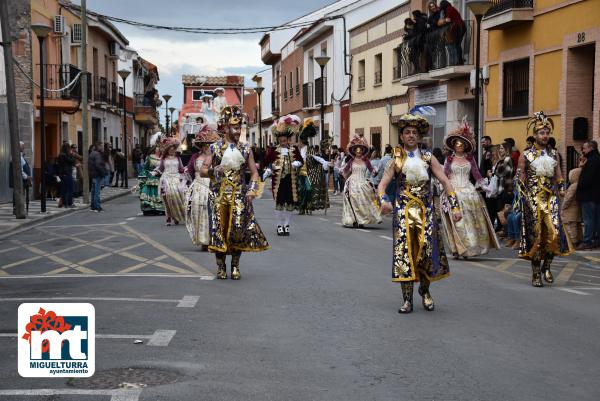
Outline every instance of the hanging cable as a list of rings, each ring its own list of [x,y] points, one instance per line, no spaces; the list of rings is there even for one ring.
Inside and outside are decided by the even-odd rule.
[[[77,83],[82,73],[81,74],[81,70],[72,80],[68,85],[62,88],[56,89],[52,89],[44,88],[45,91],[50,92],[61,92],[69,90],[73,86]],[[28,75],[15,57],[13,57],[13,61],[16,66],[21,73],[36,87],[41,88],[41,85],[36,82],[30,75]]]

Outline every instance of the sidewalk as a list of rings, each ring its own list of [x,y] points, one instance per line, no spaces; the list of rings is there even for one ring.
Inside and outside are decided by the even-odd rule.
[[[40,200],[31,200],[29,206],[29,213],[26,219],[16,219],[12,213],[12,203],[0,203],[0,238],[12,232],[40,222],[70,213],[79,210],[89,208],[89,205],[84,204],[82,197],[76,197],[74,201],[75,208],[58,208],[58,200],[47,199],[46,204],[46,214],[40,212]],[[129,189],[117,187],[106,187],[101,190],[101,201],[105,202],[130,193],[132,188],[137,185],[137,179],[130,178],[128,183]]]

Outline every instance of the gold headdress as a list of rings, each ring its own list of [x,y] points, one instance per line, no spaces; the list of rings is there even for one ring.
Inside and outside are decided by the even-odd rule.
[[[222,109],[220,114],[219,125],[223,126],[226,125],[240,125],[244,123],[244,116],[242,110],[237,106],[227,106]]]
[[[531,127],[533,130],[534,135],[538,130],[545,128],[549,130],[552,135],[554,128],[554,124],[553,120],[545,115],[543,111],[541,111],[534,113],[534,116],[529,119],[527,126],[527,134],[529,135]]]

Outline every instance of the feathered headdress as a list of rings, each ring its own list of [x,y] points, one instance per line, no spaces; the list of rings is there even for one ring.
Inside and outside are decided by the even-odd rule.
[[[462,121],[456,129],[452,131],[445,137],[444,141],[446,145],[449,149],[454,149],[454,145],[457,141],[461,141],[464,145],[465,149],[465,153],[471,153],[475,149],[475,145],[473,132],[471,127],[468,122],[465,115],[462,120]]]
[[[364,155],[368,152],[369,148],[369,144],[368,143],[364,137],[357,134],[355,134],[348,147],[348,150],[351,155],[354,155],[357,148],[360,147],[363,149],[363,155]]]
[[[429,124],[427,120],[423,117],[419,115],[409,114],[405,114],[400,117],[398,124],[400,133],[407,127],[412,126],[418,129],[421,134],[426,134],[429,129]]]
[[[177,138],[173,137],[171,137],[163,136],[160,141],[160,147],[162,154],[166,154],[167,150],[172,147],[178,148],[180,146],[180,142]]]
[[[284,136],[291,137],[299,132],[302,124],[301,119],[295,115],[291,114],[284,116],[275,121],[271,128],[272,134],[277,137]]]
[[[533,128],[534,135],[538,130],[545,128],[549,130],[552,135],[554,128],[554,124],[553,120],[549,117],[547,117],[543,111],[541,111],[534,113],[534,116],[529,119],[527,126],[527,134],[530,135],[530,129]]]
[[[304,124],[301,132],[299,136],[300,140],[307,143],[309,138],[313,138],[317,135],[317,131],[314,125],[314,123],[312,119],[308,118],[304,121]]]
[[[194,141],[196,143],[213,143],[219,140],[220,138],[219,134],[212,129],[208,124],[205,124],[195,136]]]
[[[238,125],[243,124],[245,120],[244,115],[241,109],[237,106],[225,106],[221,111],[219,121],[219,126],[221,127],[227,125]]]

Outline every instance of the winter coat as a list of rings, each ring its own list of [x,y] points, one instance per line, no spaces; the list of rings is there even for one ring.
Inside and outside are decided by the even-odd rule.
[[[562,221],[566,223],[573,222],[581,222],[582,220],[581,209],[579,204],[576,199],[576,194],[578,185],[578,181],[582,172],[582,168],[574,168],[569,173],[569,180],[570,184],[563,200],[561,213]]]
[[[97,151],[98,150],[94,150],[89,154],[88,165],[88,170],[90,178],[94,178],[103,177],[107,175],[107,171],[104,159],[103,154]]]
[[[600,155],[598,150],[591,150],[586,157],[587,161],[583,167],[579,181],[576,194],[576,199],[580,202],[600,202],[600,185],[598,185],[598,178],[600,175]]]

